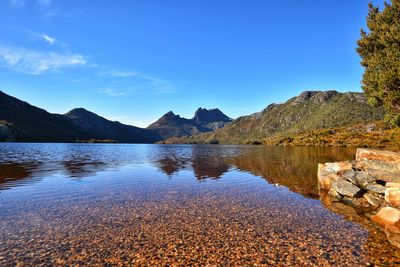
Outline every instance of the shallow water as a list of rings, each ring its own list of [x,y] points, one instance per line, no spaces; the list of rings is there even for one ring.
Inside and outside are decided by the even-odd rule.
[[[336,265],[395,264],[400,262],[400,251],[388,242],[385,234],[367,220],[348,210],[332,206],[319,198],[316,179],[317,163],[352,159],[355,150],[339,148],[296,148],[252,146],[130,145],[90,144],[22,144],[2,143],[0,147],[0,266],[13,266],[17,264],[38,265],[207,265],[252,265],[256,264],[303,265]]]

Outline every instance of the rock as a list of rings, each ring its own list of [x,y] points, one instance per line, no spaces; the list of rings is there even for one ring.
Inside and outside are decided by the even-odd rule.
[[[365,208],[370,207],[369,203],[368,202],[365,198],[358,198],[346,197],[347,196],[343,197],[343,202],[348,205],[350,205],[357,208],[361,208],[363,207]]]
[[[328,193],[332,198],[333,201],[338,201],[342,200],[343,197],[333,188],[331,188],[328,192]]]
[[[368,201],[368,203],[375,207],[379,207],[382,203],[383,201],[382,199],[370,193],[366,193],[362,196]]]
[[[376,178],[367,172],[359,171],[361,172],[357,172],[356,177],[356,181],[359,186],[364,189],[365,189],[367,185],[371,183],[376,181]]]
[[[356,154],[357,168],[364,170],[383,170],[387,172],[394,172],[400,174],[400,153],[389,151],[380,150],[366,149],[358,148]]]
[[[371,191],[378,194],[383,194],[381,195],[385,194],[386,190],[386,187],[383,186],[378,184],[368,184],[365,188],[366,190]]]
[[[396,172],[388,171],[385,169],[379,169],[373,170],[371,169],[367,171],[371,176],[376,178],[377,180],[381,180],[387,182],[400,183],[400,173]],[[381,167],[384,168],[386,167]]]
[[[393,188],[387,188],[385,192],[385,200],[390,204],[394,206],[400,206],[400,188],[395,188],[391,187]]]
[[[336,172],[337,174],[340,172],[344,172],[348,170],[351,170],[353,166],[353,163],[349,161],[341,161],[343,162],[325,163],[325,165],[327,170],[332,172]]]
[[[400,210],[397,209],[392,207],[384,207],[375,215],[371,216],[371,219],[375,222],[384,225],[394,225],[399,222],[400,222]]]
[[[332,183],[332,189],[333,189],[338,193],[342,195],[350,197],[354,197],[361,192],[361,189],[354,185],[352,183],[342,179],[338,179]]]
[[[343,161],[345,162],[328,163],[322,164],[318,164],[318,185],[320,190],[322,190],[329,191],[332,185],[332,183],[338,179],[338,174],[346,171],[352,169],[352,163],[348,161]]]
[[[357,172],[352,169],[345,171],[343,175],[343,178],[352,183],[355,185],[357,185],[357,181],[356,178]]]

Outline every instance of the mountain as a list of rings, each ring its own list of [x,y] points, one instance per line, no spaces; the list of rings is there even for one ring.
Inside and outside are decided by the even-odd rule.
[[[2,140],[9,140],[27,142],[73,142],[77,139],[84,139],[89,136],[84,133],[80,132],[69,119],[62,115],[48,113],[47,111],[33,106],[25,102],[4,93],[0,91],[0,118],[3,135]]]
[[[145,129],[120,123],[120,122],[108,120],[98,115],[83,108],[76,108],[63,115],[57,114],[53,114],[4,93],[0,91],[0,141],[35,142],[70,142],[85,141],[100,142],[105,141],[110,142],[133,143],[152,143],[163,140],[170,137],[178,137],[213,131],[222,127],[232,120],[224,114],[218,109],[213,109],[209,110],[200,108],[196,111],[194,118],[190,119],[182,118],[171,111],[167,113],[154,123]]]
[[[282,104],[272,104],[268,106],[260,112],[238,118],[227,125],[223,128],[211,133],[202,134],[185,138],[166,140],[167,143],[237,143],[254,143],[263,142],[266,138],[282,134],[286,135],[295,134],[317,129],[330,128],[380,120],[384,117],[384,112],[382,108],[372,107],[367,104],[363,94],[351,92],[345,93],[341,93],[333,91],[306,91]]]
[[[228,123],[232,121],[232,119],[227,116],[218,109],[206,109],[199,107],[196,111],[194,117],[191,119],[194,121],[198,124],[204,127],[212,130],[216,130],[222,128]]]
[[[102,140],[106,139],[118,142],[131,143],[151,143],[161,140],[161,137],[145,129],[122,124],[118,122],[110,121],[82,108],[74,109],[64,115],[52,114],[42,109],[38,108],[18,99],[8,95],[0,91],[0,141],[39,142],[75,142],[79,140],[89,140],[91,139]]]
[[[175,114],[171,111],[165,114],[159,119],[155,122],[149,125],[147,129],[165,139],[172,137],[178,137],[189,136],[201,133],[210,132],[214,130],[219,129],[223,127],[228,123],[233,120],[227,116],[218,109],[207,109],[199,108],[195,113],[194,117],[190,119],[183,118]]]
[[[159,136],[145,129],[140,128],[123,124],[119,122],[114,121],[110,121],[102,117],[83,108],[77,108],[68,112],[64,116],[70,119],[73,123],[80,131],[90,133],[92,134],[92,139],[101,139],[99,140],[109,139],[124,143],[150,143],[161,140]]]

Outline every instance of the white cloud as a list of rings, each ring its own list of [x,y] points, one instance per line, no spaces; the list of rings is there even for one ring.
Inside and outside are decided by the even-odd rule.
[[[129,77],[137,77],[141,75],[137,72],[125,71],[112,70],[110,71],[109,72],[110,76],[115,77],[120,77],[124,78]]]
[[[22,49],[18,48],[0,46],[0,60],[6,67],[19,72],[28,74],[37,75],[55,72],[65,69],[73,67],[82,66],[86,64],[87,60],[85,56],[78,54],[74,54],[50,52],[45,52],[26,49]]]
[[[45,34],[40,35],[40,37],[45,41],[51,45],[55,44],[56,43],[56,39]]]
[[[10,0],[10,4],[14,7],[20,8],[25,6],[26,3],[25,0]]]
[[[140,72],[134,71],[122,71],[114,69],[109,69],[101,73],[102,76],[108,76],[117,78],[121,78],[125,80],[125,86],[131,88],[131,91],[140,92],[146,91],[146,92],[150,91],[154,94],[167,94],[172,93],[176,91],[176,87],[174,83],[165,79],[160,78],[155,76]]]
[[[51,5],[52,1],[50,0],[37,0],[37,3],[42,7],[47,8]]]
[[[102,88],[104,89],[100,89],[99,92],[101,94],[105,94],[110,96],[115,97],[123,96],[127,94],[127,92],[122,91],[109,88]]]
[[[10,4],[14,7],[19,7],[17,8],[25,7],[27,1],[25,0],[9,0]],[[51,3],[52,5],[52,0],[36,0],[37,4],[41,7],[46,8],[50,7]]]

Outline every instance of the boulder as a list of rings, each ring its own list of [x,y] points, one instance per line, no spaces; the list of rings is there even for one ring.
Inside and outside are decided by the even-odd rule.
[[[362,196],[368,201],[368,203],[374,207],[378,207],[382,204],[383,200],[384,199],[379,198],[379,197],[374,195],[371,193],[366,193]]]
[[[328,192],[328,193],[332,198],[333,201],[338,201],[342,200],[343,197],[333,188],[331,188]]]
[[[357,185],[357,181],[356,176],[357,176],[357,172],[352,169],[345,171],[343,175],[343,178],[352,183],[356,185]]]
[[[356,198],[348,197],[344,196],[342,200],[345,204],[352,206],[356,208],[368,208],[371,206],[365,198]]]
[[[376,177],[372,176],[370,173],[361,171],[356,173],[356,182],[361,188],[365,189],[367,185],[376,181],[377,180]]]
[[[387,182],[400,183],[400,172],[393,171],[389,171],[385,169],[378,169],[372,170],[374,169],[369,169],[367,173],[373,177],[377,180],[381,180]],[[381,167],[384,168],[386,167]]]
[[[347,181],[342,179],[338,179],[332,183],[332,189],[336,191],[338,193],[342,195],[350,197],[354,197],[360,193],[361,191],[362,190],[350,182]]]
[[[386,191],[386,187],[383,186],[378,184],[369,184],[364,188],[367,190],[375,193],[384,195]]]
[[[345,161],[343,162],[328,163],[322,164],[318,164],[318,185],[320,190],[322,190],[329,191],[331,187],[333,182],[337,180],[339,176],[338,175],[339,173],[343,173],[348,170],[352,170],[353,164],[349,161]]]
[[[400,210],[392,207],[384,207],[375,215],[371,216],[371,219],[375,222],[384,225],[394,225],[400,222]]]
[[[385,172],[391,172],[400,173],[400,153],[389,151],[380,150],[366,149],[358,148],[356,154],[357,168],[363,170],[385,170]]]
[[[385,192],[385,200],[391,205],[396,206],[400,206],[400,188],[392,187],[391,188],[387,188]]]

